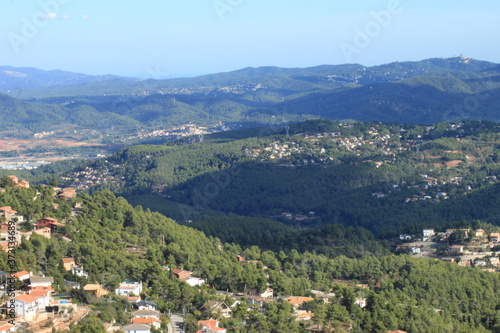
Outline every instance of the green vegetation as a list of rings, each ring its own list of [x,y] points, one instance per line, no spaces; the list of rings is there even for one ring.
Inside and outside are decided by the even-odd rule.
[[[213,234],[202,226],[204,222],[213,226],[220,217],[227,217],[239,221],[238,216],[257,218],[254,222],[263,226],[262,219],[272,219],[291,226],[306,227],[320,227],[327,224],[339,224],[362,227],[382,236],[392,236],[405,232],[416,233],[423,227],[439,227],[464,219],[479,219],[500,225],[498,206],[500,170],[497,147],[500,143],[500,128],[494,123],[470,122],[424,126],[372,123],[343,123],[320,120],[294,124],[285,129],[275,130],[260,128],[206,135],[202,142],[197,136],[160,145],[148,145],[129,147],[105,159],[87,163],[61,175],[72,180],[63,185],[90,186],[90,190],[107,189],[126,197],[134,204],[149,208],[181,221],[194,220],[196,227]],[[102,177],[106,175],[112,178],[104,183],[89,185],[85,181],[90,174]],[[254,245],[264,245],[261,237],[249,237],[254,239]],[[269,234],[276,231],[269,222]],[[269,246],[279,246],[266,241]]]
[[[75,218],[68,220],[51,240],[33,234],[29,240],[24,238],[16,253],[16,269],[42,271],[54,278],[57,291],[64,290],[63,278],[75,278],[62,271],[61,262],[62,257],[74,257],[90,274],[88,282],[100,282],[111,290],[127,278],[142,280],[146,287],[143,296],[156,301],[161,311],[186,308],[193,318],[205,318],[210,315],[201,309],[208,300],[218,298],[213,291],[204,287],[191,287],[176,278],[168,271],[162,269],[162,265],[187,269],[204,278],[217,289],[241,292],[254,288],[264,290],[269,283],[277,295],[309,295],[311,288],[335,293],[329,303],[315,301],[302,305],[315,314],[312,322],[327,325],[352,325],[353,332],[380,331],[400,329],[410,332],[494,332],[500,327],[500,301],[495,292],[500,286],[500,275],[432,260],[393,255],[352,259],[342,256],[328,256],[293,250],[276,252],[264,251],[254,246],[243,250],[239,245],[223,243],[198,231],[178,224],[159,214],[132,207],[122,198],[116,198],[111,192],[98,192],[91,196],[85,194],[74,200],[82,202],[83,211]],[[269,302],[262,314],[257,310],[245,311],[245,305],[235,311],[233,318],[222,321],[223,326],[241,332],[304,332],[304,325],[295,321],[292,316],[292,307],[285,302]],[[58,214],[53,209],[54,197],[50,195],[51,187],[28,189],[9,188],[0,195],[0,205],[7,204],[32,216],[44,216]],[[119,300],[111,296],[102,300],[75,293],[74,299],[93,305],[101,313],[98,317],[91,315],[73,328],[74,332],[100,332],[100,323],[114,317],[120,322],[127,320],[116,312],[123,309]],[[366,298],[367,305],[364,309],[353,304],[356,297]],[[5,253],[0,256],[0,269],[7,270],[7,257]],[[257,263],[240,263],[235,258],[240,254]],[[62,234],[70,234],[73,240],[69,243],[61,239]],[[42,192],[37,200],[31,200],[36,191]],[[68,217],[68,213],[59,212],[58,218]],[[368,285],[369,289],[357,285],[361,283]]]
[[[0,131],[17,129],[9,134],[27,137],[34,132],[50,130],[56,125],[64,124],[97,130],[102,134],[118,133],[121,138],[129,137],[130,131],[160,129],[191,122],[205,126],[217,126],[221,124],[236,126],[274,125],[320,118],[339,120],[378,121],[421,124],[432,124],[444,121],[479,120],[500,121],[498,114],[500,87],[496,64],[463,58],[429,59],[418,62],[396,63],[371,67],[357,65],[323,66],[301,69],[285,69],[272,67],[248,68],[237,71],[184,79],[138,81],[113,77],[97,78],[81,77],[84,83],[40,86],[37,79],[30,82],[36,86],[19,89],[20,81],[9,91],[8,84],[4,89],[11,92],[13,97],[28,99],[23,101],[0,94],[0,115],[3,121]],[[66,77],[59,72],[52,82],[73,82],[74,77]]]

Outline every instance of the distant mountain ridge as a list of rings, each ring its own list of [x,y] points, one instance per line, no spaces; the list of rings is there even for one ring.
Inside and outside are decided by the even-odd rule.
[[[364,84],[380,82],[390,82],[433,73],[440,73],[452,71],[470,72],[478,72],[500,68],[499,64],[462,57],[453,58],[432,58],[414,62],[396,62],[377,66],[367,67],[359,64],[323,65],[306,68],[283,68],[270,66],[262,67],[249,67],[234,71],[206,75],[190,78],[181,78],[157,80],[153,79],[142,80],[111,75],[95,76],[62,71],[45,71],[33,68],[17,68],[5,66],[0,66],[0,93],[15,89],[32,90],[16,97],[77,96],[90,84],[95,91],[91,95],[114,94],[122,94],[142,88],[146,90],[150,89],[160,91],[165,89],[180,88],[188,88],[195,89],[203,86],[218,85],[231,85],[254,79],[271,88],[286,90],[291,94],[302,91],[331,89],[348,84]],[[74,90],[67,87],[74,86]]]
[[[0,67],[0,92],[5,91],[8,82],[17,89],[8,92],[19,101],[0,98],[0,113],[4,114],[2,129],[14,126],[20,130],[35,131],[63,123],[96,129],[114,128],[123,131],[157,128],[164,125],[173,126],[191,122],[203,126],[214,126],[222,123],[237,127],[275,125],[318,118],[337,120],[379,121],[420,124],[464,120],[484,120],[500,122],[500,66],[494,63],[461,57],[447,59],[435,58],[414,62],[398,62],[370,67],[357,64],[335,65],[324,65],[308,68],[250,67],[231,72],[188,78],[161,80],[141,80],[111,76],[92,76],[59,71],[42,71],[35,69],[17,69],[10,67]]]
[[[46,71],[35,68],[23,67],[0,66],[0,91],[4,92],[21,90],[26,89],[46,88],[47,87],[67,85],[75,85],[85,83],[94,83],[116,79],[118,78],[129,81],[139,81],[136,79],[126,78],[114,75],[110,75],[96,76],[65,71],[55,70]]]

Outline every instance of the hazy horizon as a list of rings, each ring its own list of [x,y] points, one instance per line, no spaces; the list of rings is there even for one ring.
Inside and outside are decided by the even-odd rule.
[[[309,67],[325,64],[357,63],[370,66],[400,61],[416,61],[431,57],[448,58],[462,54],[467,57],[500,63],[500,46],[492,41],[500,39],[497,18],[500,14],[500,3],[490,0],[475,3],[446,0],[437,3],[431,0],[414,1],[408,0],[365,0],[354,3],[338,3],[320,0],[314,3],[291,3],[280,0],[270,3],[259,0],[196,0],[189,3],[146,1],[140,4],[124,1],[119,3],[109,2],[62,0],[42,0],[31,3],[12,1],[0,4],[0,36],[0,64],[18,67],[32,67],[48,70],[56,69],[93,75],[110,74],[142,78],[187,77],[230,71],[248,67],[274,66],[281,67]]]
[[[383,65],[398,62],[418,62],[427,59],[435,59],[439,58],[444,59],[448,59],[462,56],[465,58],[471,58],[466,55],[461,54],[459,55],[455,55],[448,57],[431,57],[415,60],[399,60],[390,62],[371,65],[366,65],[362,63],[327,64],[320,64],[303,67],[286,67],[270,65],[258,66],[248,66],[232,69],[226,71],[218,72],[196,73],[183,73],[173,74],[172,76],[158,77],[155,79],[172,79],[191,78],[208,75],[242,70],[248,68],[276,67],[281,68],[308,68],[322,66],[330,66],[345,65],[349,64],[370,67]],[[25,68],[32,68],[45,71],[61,71],[93,76],[104,76],[109,75],[127,78],[144,79],[148,79],[137,75],[122,75],[114,73],[109,73],[95,74],[58,68],[43,68],[32,66],[12,66],[9,64],[0,64],[0,67]],[[491,63],[500,64],[486,59],[474,59],[480,61],[493,62]],[[151,67],[146,70],[149,70],[158,72],[158,69]]]

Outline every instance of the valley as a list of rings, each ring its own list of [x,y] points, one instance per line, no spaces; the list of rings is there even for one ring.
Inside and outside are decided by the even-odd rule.
[[[500,129],[498,114],[498,65],[462,57],[372,66],[351,65],[288,69],[271,67],[254,68],[187,79],[143,81],[118,77],[97,77],[8,68],[0,76],[4,92],[17,91],[17,96],[0,95],[0,217],[2,224],[0,276],[5,276],[6,304],[33,303],[33,313],[18,309],[4,314],[2,325],[15,325],[25,332],[65,331],[79,333],[145,329],[149,333],[180,331],[187,332],[370,332],[496,332],[500,326],[500,304],[494,291],[500,288],[498,235],[500,231]],[[21,76],[25,89],[17,89]]]

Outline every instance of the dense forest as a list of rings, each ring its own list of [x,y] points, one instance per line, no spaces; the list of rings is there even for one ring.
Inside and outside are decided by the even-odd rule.
[[[27,138],[37,132],[66,128],[90,129],[98,131],[106,140],[109,133],[117,134],[121,140],[138,131],[171,128],[178,125],[192,123],[202,126],[216,126],[223,124],[232,128],[283,124],[319,118],[337,120],[378,121],[421,124],[470,120],[500,121],[498,114],[500,88],[498,77],[498,64],[460,57],[445,59],[428,59],[416,62],[400,62],[370,67],[357,65],[322,66],[292,69],[271,67],[253,68],[192,78],[164,80],[149,79],[143,80],[113,77],[92,77],[61,72],[45,72],[33,69],[12,69],[0,72],[0,79],[3,84],[0,95],[0,114],[3,120],[0,131],[9,130],[9,135]]]
[[[194,136],[163,144],[134,146],[126,148],[108,157],[94,161],[81,161],[56,163],[30,172],[26,171],[17,174],[32,181],[49,183],[53,177],[59,177],[61,184],[91,191],[106,189],[123,196],[133,204],[142,206],[171,217],[180,222],[195,222],[194,226],[208,232],[216,224],[213,219],[243,217],[262,226],[268,225],[267,232],[272,234],[281,228],[274,220],[291,227],[318,228],[332,223],[365,228],[383,237],[392,237],[402,232],[417,233],[424,227],[445,227],[461,220],[479,219],[496,225],[500,224],[499,197],[500,181],[500,128],[496,123],[482,122],[443,123],[432,126],[403,125],[390,123],[335,122],[316,120],[274,129],[258,128],[218,133],[202,137]],[[263,245],[263,238],[254,234],[254,245]],[[245,222],[237,225],[245,230]],[[250,236],[239,241],[249,242]]]
[[[195,331],[196,320],[212,315],[203,311],[203,306],[208,300],[221,298],[212,289],[189,286],[161,267],[188,269],[217,289],[241,292],[254,288],[262,290],[271,285],[276,295],[289,296],[311,295],[313,289],[334,293],[329,303],[314,300],[302,306],[315,314],[311,322],[332,326],[350,325],[353,332],[385,332],[390,329],[401,329],[410,332],[497,332],[500,328],[500,302],[495,292],[500,288],[500,275],[428,259],[414,259],[405,255],[370,256],[356,259],[343,256],[316,254],[291,250],[275,252],[262,250],[255,246],[242,249],[239,245],[226,243],[188,227],[179,225],[162,215],[131,206],[122,198],[118,198],[109,192],[96,192],[91,196],[84,194],[68,202],[53,198],[51,187],[39,187],[28,189],[7,188],[0,196],[0,205],[10,205],[24,215],[34,218],[51,215],[66,220],[65,224],[51,240],[33,234],[28,241],[25,237],[16,251],[15,269],[38,271],[54,277],[56,291],[65,291],[64,278],[70,278],[83,282],[98,282],[111,290],[127,278],[142,280],[147,286],[142,296],[157,302],[161,311],[184,309],[189,313],[186,318],[187,332]],[[304,324],[293,320],[291,304],[277,300],[266,305],[263,314],[257,310],[247,310],[243,299],[242,306],[235,308],[233,317],[220,322],[232,332],[303,332]],[[104,300],[94,298],[84,292],[72,291],[74,298],[83,304],[91,304],[97,315],[92,314],[71,330],[84,333],[89,326],[101,333],[100,323],[115,319],[119,322],[127,323],[122,300],[111,295]],[[82,280],[61,269],[62,257],[74,257],[89,273],[88,280]],[[71,209],[76,202],[81,202],[82,212],[74,218],[69,218]],[[357,296],[366,298],[367,305],[364,309],[353,304]],[[0,257],[0,269],[7,270],[7,256],[3,253]],[[238,262],[236,255],[242,255],[256,264]],[[71,235],[72,242],[63,241],[61,235]],[[369,288],[357,286],[365,283]],[[53,203],[60,204],[56,210]],[[224,300],[231,302],[229,295]]]

